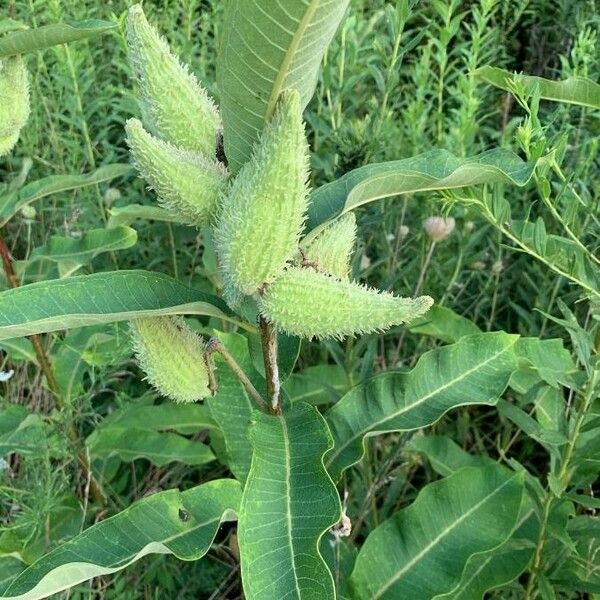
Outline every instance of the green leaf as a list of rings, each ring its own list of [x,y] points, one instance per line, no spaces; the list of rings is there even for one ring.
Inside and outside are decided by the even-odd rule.
[[[217,70],[221,112],[224,126],[224,145],[230,168],[235,173],[250,157],[253,146],[266,123],[272,117],[280,92],[293,87],[300,92],[302,109],[314,94],[320,62],[346,10],[349,0],[280,0],[274,4],[271,0],[255,0],[250,4],[241,0],[227,0],[225,12],[223,34],[217,62]]]
[[[172,554],[183,560],[197,560],[207,552],[222,522],[234,520],[241,494],[239,483],[233,480],[216,480],[182,492],[175,489],[158,493],[138,501],[122,512],[95,525],[41,558],[15,578],[6,589],[0,591],[0,600],[35,600],[40,599],[97,576],[113,573],[124,568],[148,554]]]
[[[480,332],[481,331],[477,325],[470,320],[458,314],[449,308],[435,304],[427,311],[427,313],[408,324],[408,328],[411,333],[430,336],[441,340],[446,343],[453,343],[457,341],[462,337]]]
[[[189,465],[200,465],[214,461],[215,457],[209,447],[199,442],[188,439],[175,433],[154,431],[144,428],[111,426],[107,427],[100,426],[88,438],[86,443],[89,448],[92,458],[106,459],[117,455],[122,461],[130,462],[140,458],[146,459],[156,466],[164,466],[173,462],[179,462]]]
[[[513,348],[518,336],[499,332],[475,334],[461,338],[456,344],[430,351],[421,357],[412,371],[407,373],[391,372],[376,376],[351,390],[325,414],[335,442],[334,450],[326,457],[326,465],[336,480],[343,470],[359,461],[364,453],[363,440],[367,437],[388,432],[413,430],[431,425],[449,410],[455,407],[476,404],[494,405],[505,389],[516,364]]]
[[[14,31],[0,38],[0,57],[39,51],[52,46],[90,38],[106,32],[116,27],[115,23],[93,19],[89,19],[71,24],[60,23],[47,25],[38,28],[21,31]]]
[[[122,226],[111,229],[92,229],[84,233],[79,239],[51,236],[47,244],[36,248],[32,252],[27,263],[46,260],[54,262],[69,261],[82,265],[86,264],[100,253],[125,249],[133,246],[137,241],[137,232],[129,227]]]
[[[313,192],[308,217],[307,229],[312,230],[320,225],[360,206],[376,200],[401,194],[432,190],[440,190],[492,183],[507,183],[523,186],[530,181],[535,165],[523,162],[518,156],[507,150],[495,149],[470,158],[459,158],[445,150],[435,150],[407,159],[363,166],[343,176],[334,182],[323,185]]]
[[[532,501],[524,494],[519,516],[512,535],[501,545],[487,552],[473,555],[468,561],[458,586],[450,593],[436,596],[433,600],[481,600],[487,591],[501,587],[513,581],[527,568],[533,555],[539,532],[539,523],[535,514]]]
[[[156,206],[136,204],[132,204],[121,207],[113,207],[109,209],[109,219],[107,227],[111,228],[125,225],[127,226],[139,219],[158,221],[162,222],[177,223],[181,223],[181,218],[171,213],[162,207]]]
[[[322,364],[308,367],[297,373],[293,373],[282,386],[284,390],[293,402],[303,401],[313,405],[317,405],[336,402],[349,386],[349,378],[344,368],[334,364]]]
[[[44,420],[40,414],[30,412],[27,408],[21,405],[9,405],[0,409],[0,457],[12,453],[17,453],[24,456],[37,457],[46,455],[55,456],[60,456],[61,440],[48,422]]]
[[[515,78],[521,81],[525,87],[526,92],[530,94],[537,88],[542,99],[558,102],[590,107],[600,109],[600,85],[592,80],[580,77],[571,77],[565,80],[557,81],[545,79],[540,77],[517,74],[498,68],[490,66],[484,66],[474,71],[474,75],[494,86],[507,91],[511,91],[510,82]]]
[[[103,166],[87,174],[81,175],[53,175],[33,182],[0,197],[0,227],[4,226],[20,209],[29,204],[51,194],[68,191],[103,182],[128,174],[132,169],[130,165],[116,163]]]
[[[120,271],[78,276],[62,280],[52,280],[26,285],[0,293],[0,340],[88,325],[121,321],[150,316],[181,314],[203,315],[228,320],[243,325],[236,320],[223,301],[216,297],[193,289],[166,275],[139,270],[125,271]]]
[[[489,550],[502,544],[512,532],[518,516],[523,491],[522,474],[507,476],[503,470],[495,465],[483,468],[465,468],[446,478],[423,488],[414,503],[375,529],[368,537],[360,552],[351,578],[358,600],[367,600],[409,598],[413,600],[429,600],[437,594],[451,591],[459,582],[467,561],[472,555]]]
[[[240,512],[238,531],[244,592],[248,600],[271,600],[275,598],[293,598],[297,600],[335,600],[333,579],[318,549],[321,536],[339,520],[341,508],[338,495],[334,485],[323,466],[323,455],[332,445],[331,437],[324,420],[315,408],[303,403],[297,403],[281,416],[269,416],[255,411],[250,436],[254,449],[251,469],[244,490]]]
[[[484,455],[471,455],[456,444],[453,440],[446,436],[426,435],[417,435],[410,440],[407,449],[413,451],[421,453],[429,460],[433,469],[442,476],[447,476],[457,471],[462,468],[470,466],[475,467],[484,466],[494,461]]]

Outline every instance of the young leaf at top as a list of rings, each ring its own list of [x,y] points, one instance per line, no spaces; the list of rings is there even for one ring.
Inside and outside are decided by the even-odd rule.
[[[532,93],[536,87],[542,99],[588,107],[600,110],[600,84],[589,79],[581,77],[571,77],[565,80],[556,81],[534,76],[512,73],[502,69],[490,66],[483,66],[474,71],[475,76],[496,87],[506,91],[511,91],[510,81],[517,79],[524,84],[526,91]]]
[[[351,390],[325,414],[335,442],[334,450],[326,457],[326,466],[336,480],[343,470],[359,461],[364,453],[363,442],[366,437],[388,432],[413,430],[431,425],[450,409],[460,406],[475,404],[494,405],[507,386],[511,375],[517,365],[513,348],[518,336],[500,332],[476,334],[464,337],[455,344],[428,352],[421,357],[412,371],[407,373],[391,372],[378,375]]]
[[[428,485],[419,494],[414,503],[375,529],[368,537],[359,554],[351,579],[357,600],[396,600],[400,598],[415,600],[429,600],[438,594],[452,591],[459,582],[467,561],[472,555],[489,550],[502,544],[512,532],[518,516],[523,492],[523,483],[521,474],[508,476],[502,468],[493,465],[485,468],[465,468],[442,480]]]
[[[314,92],[321,60],[346,10],[349,0],[254,0],[251,4],[240,0],[226,0],[224,21],[227,25],[221,40],[217,62],[217,72],[223,122],[225,152],[232,172],[236,173],[250,158],[253,147],[265,125],[273,116],[278,98],[284,89],[297,89],[300,94],[300,110],[304,109]]]
[[[183,492],[174,489],[158,493],[138,501],[120,513],[93,526],[39,559],[10,582],[5,590],[0,588],[0,600],[36,600],[45,598],[91,578],[117,572],[150,553],[171,554],[182,560],[196,560],[205,555],[212,543],[221,523],[234,520],[239,507],[241,492],[239,483],[233,480],[215,480]]]
[[[296,600],[334,600],[336,596],[332,577],[318,549],[321,536],[340,519],[341,506],[335,486],[323,466],[323,455],[331,446],[332,442],[326,423],[316,409],[304,403],[297,403],[279,416],[270,416],[257,412],[249,434],[254,450],[251,469],[244,489],[240,511],[238,529],[242,575],[245,595],[248,600],[272,600],[276,598],[288,598]]]

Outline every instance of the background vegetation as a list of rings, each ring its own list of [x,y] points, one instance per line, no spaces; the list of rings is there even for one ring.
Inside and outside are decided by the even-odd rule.
[[[468,157],[494,145],[521,151],[516,138],[526,112],[510,96],[477,80],[471,72],[484,63],[554,79],[577,75],[600,80],[599,14],[593,0],[449,0],[421,0],[408,17],[390,1],[352,0],[350,13],[327,53],[316,94],[306,113],[313,156],[313,183],[317,186],[366,163],[409,157],[437,147]],[[162,489],[187,486],[224,474],[210,465],[192,466],[183,459],[160,466],[142,458],[133,461],[112,455],[95,467],[105,475],[108,502],[101,510],[93,500],[76,458],[84,451],[66,434],[74,429],[83,440],[117,408],[135,402],[153,402],[154,394],[141,379],[122,327],[114,325],[46,339],[60,383],[70,386],[70,402],[58,410],[35,365],[23,359],[32,353],[26,344],[4,344],[4,371],[15,369],[14,377],[2,385],[2,403],[23,406],[43,415],[30,457],[10,455],[0,465],[0,556],[16,552],[30,559],[136,499]],[[578,304],[579,291],[524,253],[515,252],[506,238],[467,207],[443,203],[440,195],[430,193],[389,199],[357,211],[360,243],[353,266],[355,276],[381,288],[411,295],[416,287],[487,331],[504,330],[529,336],[558,337],[571,344],[565,329],[551,317],[559,315],[559,300],[571,307],[582,323],[592,318],[587,306]],[[123,130],[125,119],[138,113],[121,31],[30,56],[32,114],[15,153],[0,162],[0,180],[86,172],[103,164],[129,161]],[[75,239],[118,215],[119,206],[155,203],[155,198],[133,174],[112,182],[54,196],[11,221],[3,230],[21,278],[28,282],[48,278],[57,265],[45,260],[29,260],[56,235]],[[235,536],[226,528],[207,559],[189,564],[154,555],[113,576],[98,578],[60,597],[79,598],[239,598],[239,574]],[[343,476],[353,540],[360,541],[378,524],[413,500],[421,486],[439,476],[402,434],[369,441],[368,459]],[[594,252],[600,231],[597,216],[600,197],[599,120],[586,108],[542,103],[539,116],[547,139],[563,145],[570,186],[564,193],[563,206],[584,206],[580,227]],[[435,339],[400,330],[344,342],[304,343],[297,371],[327,362],[331,387],[312,401],[331,402],[353,385],[386,368],[409,369],[422,352],[438,344]],[[139,237],[133,248],[98,255],[82,272],[143,267],[170,274],[203,290],[214,280],[214,259],[201,234],[190,228],[138,219],[133,225]],[[222,3],[216,0],[145,2],[145,12],[216,98],[214,66]],[[542,478],[550,466],[541,446],[492,408],[463,408],[435,426],[435,433],[448,436],[462,449],[498,460],[514,459]],[[53,22],[96,18],[120,20],[129,3],[124,0],[6,0],[8,15],[35,26]],[[433,246],[421,224],[426,218],[443,212],[457,220],[451,236]],[[513,213],[535,217],[540,208],[536,190],[516,188],[508,192]],[[309,372],[289,382],[314,395]],[[496,598],[519,598],[518,588],[509,586],[493,594]],[[0,577],[9,577],[11,563],[0,560]],[[2,436],[7,430],[0,422],[0,448],[9,441]]]

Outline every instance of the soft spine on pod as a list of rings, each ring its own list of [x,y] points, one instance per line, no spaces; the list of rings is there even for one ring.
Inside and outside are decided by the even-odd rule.
[[[307,208],[307,184],[309,164],[308,149],[300,107],[300,95],[295,89],[283,92],[272,120],[266,126],[249,162],[245,164],[232,183],[228,193],[223,201],[215,233],[215,239],[225,281],[228,302],[239,293],[251,295],[265,284],[272,282],[282,273],[287,263],[296,255]]]
[[[350,271],[350,262],[356,239],[356,219],[354,213],[350,212],[337,219],[318,233],[314,239],[307,244],[302,246],[301,251],[304,265],[312,266],[318,271],[330,274],[341,279],[347,279]]]
[[[17,142],[22,128],[25,124],[29,116],[30,109],[28,80],[25,62],[21,54],[0,59],[0,156],[7,154],[11,151]]]
[[[140,87],[144,112],[149,121],[148,125],[152,131],[168,142],[211,158],[215,157],[218,134],[221,129],[221,122],[218,110],[206,91],[184,65],[170,51],[168,44],[146,20],[142,7],[138,4],[131,7],[128,12],[127,27],[127,36],[130,60]]]
[[[227,180],[227,173],[225,167],[214,159],[210,160],[196,153],[178,148],[153,136],[145,130],[139,119],[129,119],[126,124],[127,142],[135,165],[141,176],[158,194],[160,204],[189,225],[200,226],[208,224],[216,212],[221,192]]]
[[[337,338],[383,330],[391,326],[408,322],[422,315],[431,307],[433,300],[429,297],[405,298],[364,286],[354,282],[340,280],[311,268],[289,267],[285,273],[266,289],[260,300],[260,305],[263,316],[279,330],[302,337]]]
[[[177,402],[194,402],[210,395],[209,383],[210,383],[204,342],[201,337],[188,327],[182,317],[167,316],[142,318],[131,322],[131,334],[135,355],[150,384],[163,395]]]

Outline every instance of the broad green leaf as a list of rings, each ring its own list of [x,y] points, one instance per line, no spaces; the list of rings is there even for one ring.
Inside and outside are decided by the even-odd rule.
[[[477,333],[481,331],[475,323],[446,307],[435,304],[424,315],[414,320],[408,325],[408,329],[413,333],[419,335],[427,335],[441,340],[447,343],[454,343],[464,336]]]
[[[474,70],[474,75],[494,86],[507,91],[511,91],[510,82],[515,78],[520,80],[524,85],[527,92],[532,93],[536,86],[542,99],[558,102],[579,105],[600,109],[600,84],[582,77],[571,77],[565,80],[550,80],[539,77],[512,73],[502,69],[490,66],[484,66]]]
[[[496,465],[482,468],[465,468],[442,480],[424,487],[412,505],[398,513],[378,527],[369,535],[360,552],[351,579],[358,600],[368,600],[409,598],[413,600],[429,600],[436,595],[453,590],[459,582],[467,561],[472,555],[487,551],[500,545],[511,535],[518,517],[523,491],[522,474],[508,476]]]
[[[446,436],[428,435],[417,435],[411,439],[406,449],[423,454],[429,461],[433,469],[442,476],[447,476],[457,471],[462,468],[470,466],[473,467],[484,466],[493,462],[489,457],[481,455],[472,455],[461,448],[453,440]]]
[[[519,368],[513,375],[511,379],[511,387],[520,393],[524,393],[534,385],[538,384],[540,380],[555,388],[562,386],[574,387],[573,378],[577,374],[577,369],[569,352],[564,348],[563,339],[541,339],[532,337],[530,338],[520,338],[515,345],[515,351],[519,360]]]
[[[455,344],[428,352],[421,357],[412,371],[407,373],[391,372],[378,375],[351,390],[325,414],[335,442],[334,450],[327,455],[325,463],[335,480],[343,470],[359,461],[364,453],[364,438],[383,433],[413,430],[431,425],[449,410],[455,407],[476,404],[494,405],[504,391],[516,364],[513,348],[518,336],[500,332],[476,334],[464,337]]]
[[[111,207],[108,212],[110,216],[107,226],[110,228],[130,225],[135,221],[140,219],[174,223],[180,223],[181,219],[163,208],[158,206],[136,204],[132,204],[121,207]]]
[[[159,405],[140,405],[136,403],[127,405],[113,413],[103,421],[103,426],[144,429],[152,431],[162,431],[171,430],[188,436],[201,430],[214,429],[218,427],[211,417],[208,407],[202,404],[165,402]]]
[[[232,472],[241,483],[245,482],[249,471],[252,457],[252,448],[248,436],[248,430],[251,422],[252,412],[255,407],[237,378],[219,355],[214,355],[215,363],[217,368],[218,390],[214,396],[205,400],[212,417],[220,427],[225,443],[226,457],[227,463]],[[247,339],[240,334],[227,334],[219,332],[215,332],[239,365],[250,378],[254,369],[249,354]]]
[[[4,590],[0,590],[0,600],[35,600],[44,598],[94,577],[114,573],[149,554],[171,554],[183,560],[197,560],[207,552],[222,522],[234,520],[238,509],[241,493],[239,484],[233,480],[216,480],[182,492],[175,489],[158,493],[138,501],[122,512],[95,525],[41,558],[20,574]]]
[[[175,433],[154,431],[140,427],[123,427],[116,425],[114,426],[98,427],[87,439],[86,443],[88,447],[92,458],[105,459],[117,455],[122,461],[130,462],[140,458],[146,459],[156,466],[163,466],[173,462],[179,462],[189,465],[196,465],[205,464],[215,460],[215,456],[207,445],[186,438]]]
[[[302,109],[306,106],[314,92],[321,60],[346,10],[349,0],[254,0],[251,4],[240,0],[226,0],[224,28],[217,61],[217,71],[221,113],[223,118],[225,151],[230,167],[234,173],[250,158],[253,146],[266,123],[272,116],[280,93],[285,89],[296,88],[301,94]]]
[[[505,149],[494,149],[470,158],[459,158],[445,150],[435,150],[407,159],[363,166],[343,176],[334,182],[323,185],[313,192],[309,209],[307,229],[312,230],[326,222],[358,207],[376,200],[401,194],[432,190],[439,190],[493,183],[506,183],[524,186],[531,178],[535,165],[523,162],[517,155]]]
[[[487,552],[473,555],[468,561],[458,586],[450,593],[435,596],[434,600],[481,600],[488,591],[505,585],[515,580],[528,566],[535,550],[535,546],[539,532],[539,524],[530,498],[524,494],[520,512],[513,533],[503,544]]]
[[[137,241],[137,232],[129,227],[122,226],[111,229],[92,229],[86,232],[78,239],[55,236],[51,236],[47,244],[34,249],[28,259],[27,263],[46,260],[54,262],[69,261],[82,265],[86,264],[97,255],[101,253],[125,249],[133,246]]]
[[[117,163],[103,166],[90,173],[82,175],[53,175],[30,183],[5,195],[0,196],[0,227],[4,226],[20,209],[29,204],[51,194],[68,191],[103,182],[131,173],[131,165]]]
[[[116,27],[116,23],[92,19],[70,24],[60,23],[47,25],[34,29],[29,29],[21,31],[14,31],[0,38],[0,57],[27,53],[45,49],[52,46],[90,38],[103,33]]]
[[[302,401],[315,405],[330,403],[336,402],[349,386],[349,379],[345,369],[337,365],[331,364],[324,364],[308,367],[299,372],[292,374],[283,385],[284,390],[293,402]]]
[[[255,421],[249,431],[254,451],[251,469],[244,489],[239,518],[238,531],[244,592],[247,600],[272,600],[276,598],[288,598],[298,600],[335,600],[335,594],[332,576],[318,549],[321,536],[339,520],[341,509],[336,489],[323,465],[323,455],[332,445],[331,437],[324,420],[315,408],[303,403],[297,403],[281,416],[270,416],[257,412],[253,413]]]
[[[0,293],[0,340],[89,325],[122,321],[151,316],[182,314],[203,315],[238,322],[223,301],[218,298],[190,288],[176,280],[163,274],[137,270],[100,273],[34,283]]]

